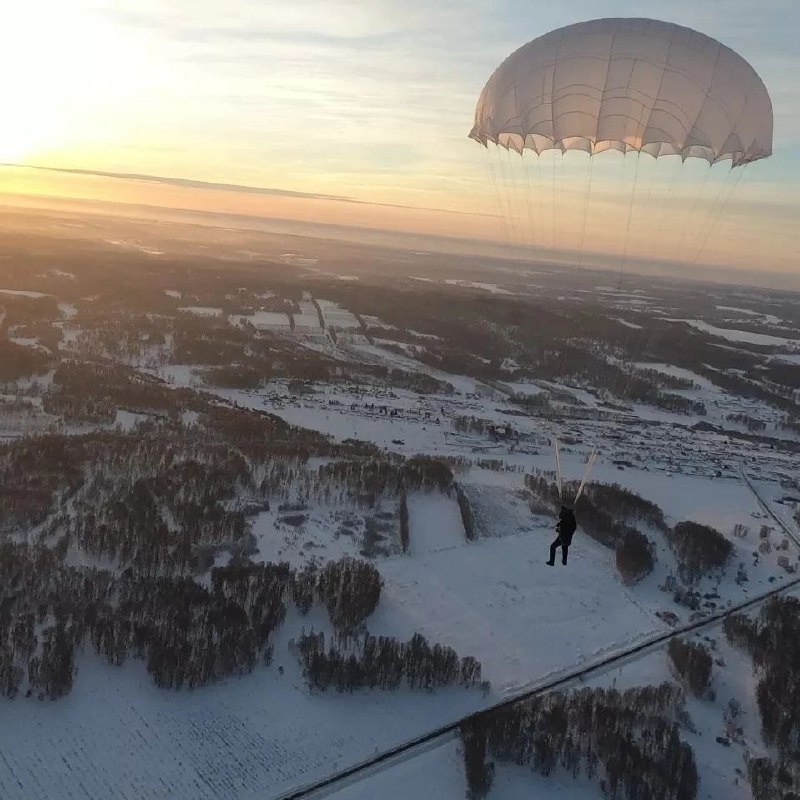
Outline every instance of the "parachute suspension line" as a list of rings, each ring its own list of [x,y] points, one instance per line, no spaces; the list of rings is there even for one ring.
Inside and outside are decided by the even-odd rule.
[[[662,211],[658,219],[658,223],[652,237],[653,248],[651,251],[651,258],[654,258],[656,254],[655,248],[658,248],[658,238],[664,226],[664,221],[667,216],[667,207],[672,197],[674,188],[677,181],[678,174],[683,163],[681,159],[680,162],[674,166],[672,173],[669,180],[666,193],[661,203]]]
[[[573,501],[573,505],[576,505],[582,494],[586,485],[597,457],[597,449],[596,445],[591,452],[580,483],[578,490]]]
[[[526,202],[527,206],[529,227],[531,239],[534,246],[537,246],[537,242],[535,218],[533,207],[533,201],[530,176],[530,157],[526,163],[524,156],[525,150],[523,147],[523,168],[526,184]]]
[[[562,476],[558,437],[554,438],[554,448],[556,467],[557,487],[559,500],[563,503],[562,480]]]
[[[506,150],[508,164],[507,164],[510,177],[510,186],[512,202],[512,216],[514,225],[517,232],[517,244],[525,244],[525,237],[522,236],[521,224],[518,217],[519,203],[519,198],[516,177],[515,178],[516,168],[512,162],[511,149]]]
[[[539,219],[544,226],[544,203],[543,199],[544,191],[543,192],[544,185],[542,179],[541,163],[542,157],[541,153],[537,153],[537,182],[539,189],[537,194],[539,213]],[[545,235],[543,230],[542,237],[543,246],[545,241]]]
[[[680,261],[687,253],[689,246],[687,243],[687,231],[695,215],[695,211],[705,189],[712,166],[711,162],[708,162],[708,170],[704,172],[703,179],[700,186],[687,210],[687,216],[682,227],[680,242],[678,246],[676,257]]]
[[[634,202],[638,180],[639,167],[641,151],[637,151],[634,178],[629,203],[627,221],[624,237],[624,241],[619,271],[617,291],[621,291],[623,272],[626,266],[630,233]]]
[[[501,156],[496,146],[493,159],[490,155],[490,164],[495,180],[495,184],[498,201],[498,205],[505,233],[506,248],[511,249],[514,243],[514,230],[510,216],[508,205],[508,197],[507,188],[504,177],[501,170],[502,165]]]
[[[649,208],[652,195],[653,187],[656,181],[656,176],[659,162],[659,158],[653,158],[653,169],[649,180],[645,199],[644,203],[647,208]]]
[[[565,183],[564,178],[565,164],[565,153],[563,149],[560,151],[558,197],[558,203],[559,219],[567,220],[571,220],[571,215],[565,212],[564,202],[565,194]],[[571,241],[570,232],[562,225],[559,231],[560,240],[563,237],[567,242]]]
[[[635,214],[636,225],[632,224],[633,231],[638,231],[640,256],[644,256],[642,240],[647,241],[647,227],[650,223],[650,203],[655,176],[655,166],[658,160],[653,158],[653,166],[648,176],[649,161],[651,157],[645,154],[645,158],[641,160],[638,192],[639,198]]]
[[[498,226],[501,230],[507,247],[510,246],[510,237],[507,220],[502,210],[497,182],[493,167],[488,150],[488,146],[484,145],[482,148],[484,153],[484,163],[488,179],[491,187],[491,191],[496,211]]]
[[[498,187],[503,209],[504,218],[507,223],[509,231],[509,247],[513,246],[516,241],[516,231],[512,214],[512,206],[510,198],[509,181],[505,168],[503,156],[500,150],[505,149],[498,145],[495,149],[496,151],[495,156],[497,163]]]
[[[729,183],[729,187],[727,193],[718,210],[716,216],[708,227],[696,251],[691,265],[696,265],[711,235],[716,229],[719,222],[723,217],[728,205],[742,180],[745,170],[749,163],[747,161],[739,170],[735,179]]]
[[[554,147],[553,152],[552,175],[552,217],[551,221],[552,225],[552,234],[551,247],[554,251],[556,247],[556,162],[557,158],[556,154],[556,150]]]
[[[584,198],[582,220],[582,228],[580,242],[579,262],[578,267],[580,268],[583,266],[585,241],[592,185],[593,165],[593,156],[589,152],[587,162],[587,171],[588,175],[587,182],[587,189]]]
[[[716,215],[721,206],[734,177],[732,169],[728,169],[725,173],[724,177],[720,180],[716,190],[708,199],[707,206],[701,220],[697,231],[696,238],[691,247],[696,250],[702,240],[709,226],[716,217]],[[687,256],[686,261],[690,261]]]

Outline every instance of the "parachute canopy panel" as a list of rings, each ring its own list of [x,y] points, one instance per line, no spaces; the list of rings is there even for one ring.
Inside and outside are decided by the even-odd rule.
[[[675,24],[646,19],[609,18],[569,25],[533,40],[510,55],[493,74],[480,95],[470,137],[485,145],[490,142],[512,150],[583,150],[591,154],[609,150],[645,152],[653,156],[674,155],[707,159],[710,163],[730,159],[734,167],[772,155],[773,112],[769,94],[755,70],[737,53],[706,35]]]

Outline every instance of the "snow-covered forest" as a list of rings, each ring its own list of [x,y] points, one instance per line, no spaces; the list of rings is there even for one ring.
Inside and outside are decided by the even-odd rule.
[[[220,258],[178,226],[110,232],[121,223],[97,218],[109,235],[5,234],[0,248],[0,797],[278,797],[445,725],[460,731],[435,749],[367,778],[357,796],[428,796],[435,779],[440,797],[724,797],[763,800],[800,793],[796,582],[800,565],[800,298],[790,293],[628,276],[623,288],[603,273],[252,233]],[[566,567],[546,565],[560,503],[572,504],[585,477],[575,508],[578,524]],[[549,681],[564,679],[641,646],[641,655],[592,673],[590,680],[494,708]],[[786,593],[738,613],[741,604],[783,587]],[[125,245],[157,238],[151,253]]]

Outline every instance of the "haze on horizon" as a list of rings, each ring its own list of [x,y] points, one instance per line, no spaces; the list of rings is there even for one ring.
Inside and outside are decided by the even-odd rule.
[[[611,0],[600,5],[581,0],[559,8],[508,0],[490,6],[471,0],[460,4],[394,0],[276,3],[164,0],[79,0],[67,7],[52,0],[36,0],[3,12],[0,58],[6,80],[6,107],[14,111],[0,134],[0,161],[10,165],[1,169],[3,204],[39,204],[64,198],[118,205],[135,204],[510,243],[525,238],[498,220],[510,203],[492,191],[491,178],[506,167],[501,161],[487,168],[480,146],[467,139],[477,96],[490,73],[511,50],[554,28],[599,16],[652,16],[698,29],[738,51],[762,76],[771,94],[775,113],[775,154],[731,179],[728,167],[690,160],[677,169],[665,159],[607,154],[596,157],[589,211],[584,207],[588,157],[579,153],[541,157],[541,168],[533,174],[533,214],[540,215],[549,234],[536,243],[543,250],[572,250],[581,235],[587,251],[618,259],[629,203],[633,206],[627,259],[691,261],[750,271],[796,273],[800,238],[796,225],[800,196],[800,60],[794,39],[800,8],[781,0],[764,0],[755,16],[742,0],[700,4],[679,0],[666,8],[652,0]],[[731,180],[741,180],[701,249],[712,206]],[[636,205],[620,187],[637,169]],[[558,191],[547,182],[558,169]]]

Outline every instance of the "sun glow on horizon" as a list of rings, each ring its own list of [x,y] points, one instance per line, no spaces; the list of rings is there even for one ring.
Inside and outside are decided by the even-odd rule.
[[[0,14],[0,73],[3,77],[1,92],[4,113],[0,127],[0,161],[7,163],[41,159],[54,152],[61,153],[73,147],[106,138],[120,110],[133,95],[154,76],[148,51],[132,36],[75,6],[54,0],[35,0],[29,4],[8,6]]]
[[[480,86],[513,44],[593,13],[589,0],[543,11],[519,0],[506,0],[491,7],[473,0],[457,4],[401,0],[336,0],[334,15],[329,0],[297,0],[292,4],[244,0],[27,0],[0,8],[0,99],[0,163],[17,165],[0,170],[0,195],[63,198],[157,208],[182,208],[468,238],[561,251],[593,251],[626,261],[637,257],[796,269],[797,237],[796,210],[800,195],[800,119],[795,112],[798,87],[794,40],[774,41],[776,31],[786,29],[784,14],[767,15],[755,40],[721,18],[709,25],[691,0],[677,0],[670,14],[733,43],[754,59],[775,91],[776,155],[744,171],[697,162],[674,167],[670,160],[606,152],[592,161],[578,151],[563,159],[553,151],[520,167],[515,153],[487,154],[467,136]],[[657,0],[641,0],[640,12],[657,14]]]

